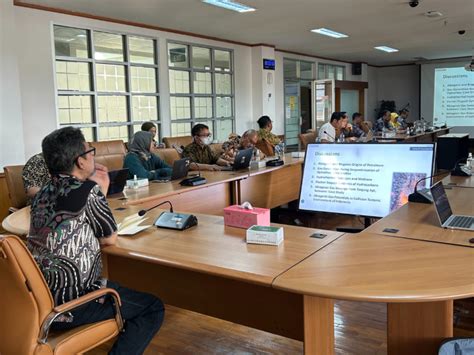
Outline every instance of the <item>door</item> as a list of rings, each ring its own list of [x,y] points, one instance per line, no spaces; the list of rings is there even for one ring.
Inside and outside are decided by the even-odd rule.
[[[300,85],[299,81],[293,81],[285,80],[284,97],[284,101],[285,109],[284,107],[285,117],[285,142],[287,146],[293,146],[298,145],[298,135],[300,131]]]
[[[319,130],[324,123],[329,122],[330,118],[332,114],[335,110],[335,81],[332,79],[327,79],[323,80],[317,80],[313,81],[312,99],[313,107],[313,128]]]
[[[311,116],[312,112],[311,107],[311,99],[312,101],[311,92],[311,81],[308,86],[307,82],[306,85],[301,84],[300,89],[301,98],[300,96],[301,118],[301,122],[300,133],[305,133],[309,130],[313,128]]]

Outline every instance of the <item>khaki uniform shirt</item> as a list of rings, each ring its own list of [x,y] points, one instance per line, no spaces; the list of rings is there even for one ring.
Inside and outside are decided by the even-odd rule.
[[[278,136],[274,134],[269,131],[264,129],[260,129],[258,132],[258,135],[259,139],[264,139],[268,142],[273,145],[276,145],[280,143],[280,140]]]

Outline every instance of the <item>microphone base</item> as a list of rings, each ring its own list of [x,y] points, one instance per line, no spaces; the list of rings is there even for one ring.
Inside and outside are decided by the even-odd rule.
[[[458,166],[452,171],[451,172],[451,176],[468,176],[466,177],[472,176],[472,171],[464,166]]]
[[[197,225],[198,221],[196,216],[188,214],[168,212],[163,212],[157,219],[154,224],[158,228],[162,228],[182,231]]]
[[[199,176],[195,176],[195,177],[188,178],[181,181],[180,184],[180,185],[185,186],[198,186],[207,183],[207,180],[203,177]]]
[[[408,200],[409,202],[422,203],[429,204],[433,203],[433,199],[431,193],[429,189],[425,189],[423,190],[417,191],[413,193],[408,196]]]
[[[273,167],[284,165],[284,161],[280,159],[273,159],[275,160],[270,160],[266,162],[266,166]]]

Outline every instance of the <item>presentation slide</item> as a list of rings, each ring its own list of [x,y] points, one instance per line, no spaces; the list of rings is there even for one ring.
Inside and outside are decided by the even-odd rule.
[[[309,144],[306,153],[299,204],[299,208],[303,210],[339,213],[371,217],[383,217],[400,207],[408,201],[408,195],[413,192],[416,182],[421,179],[432,175],[434,155],[434,144]],[[418,190],[429,187],[430,179],[422,181],[418,186]]]
[[[439,125],[446,124],[449,126],[474,126],[474,72],[468,72],[462,67],[458,68],[435,68],[434,92],[433,125]]]
[[[421,64],[420,91],[420,116],[425,118],[426,121],[433,122],[433,125],[440,126],[446,124],[451,128],[450,133],[468,133],[471,139],[474,139],[474,113],[473,109],[474,101],[474,73],[464,70],[466,64],[470,63],[471,58],[466,58],[463,60],[449,61],[445,62]]]

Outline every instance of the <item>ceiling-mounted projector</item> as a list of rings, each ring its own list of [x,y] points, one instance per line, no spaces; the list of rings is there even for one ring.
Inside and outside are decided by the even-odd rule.
[[[474,71],[474,57],[473,57],[470,64],[468,64],[465,66],[465,70],[468,71]]]

